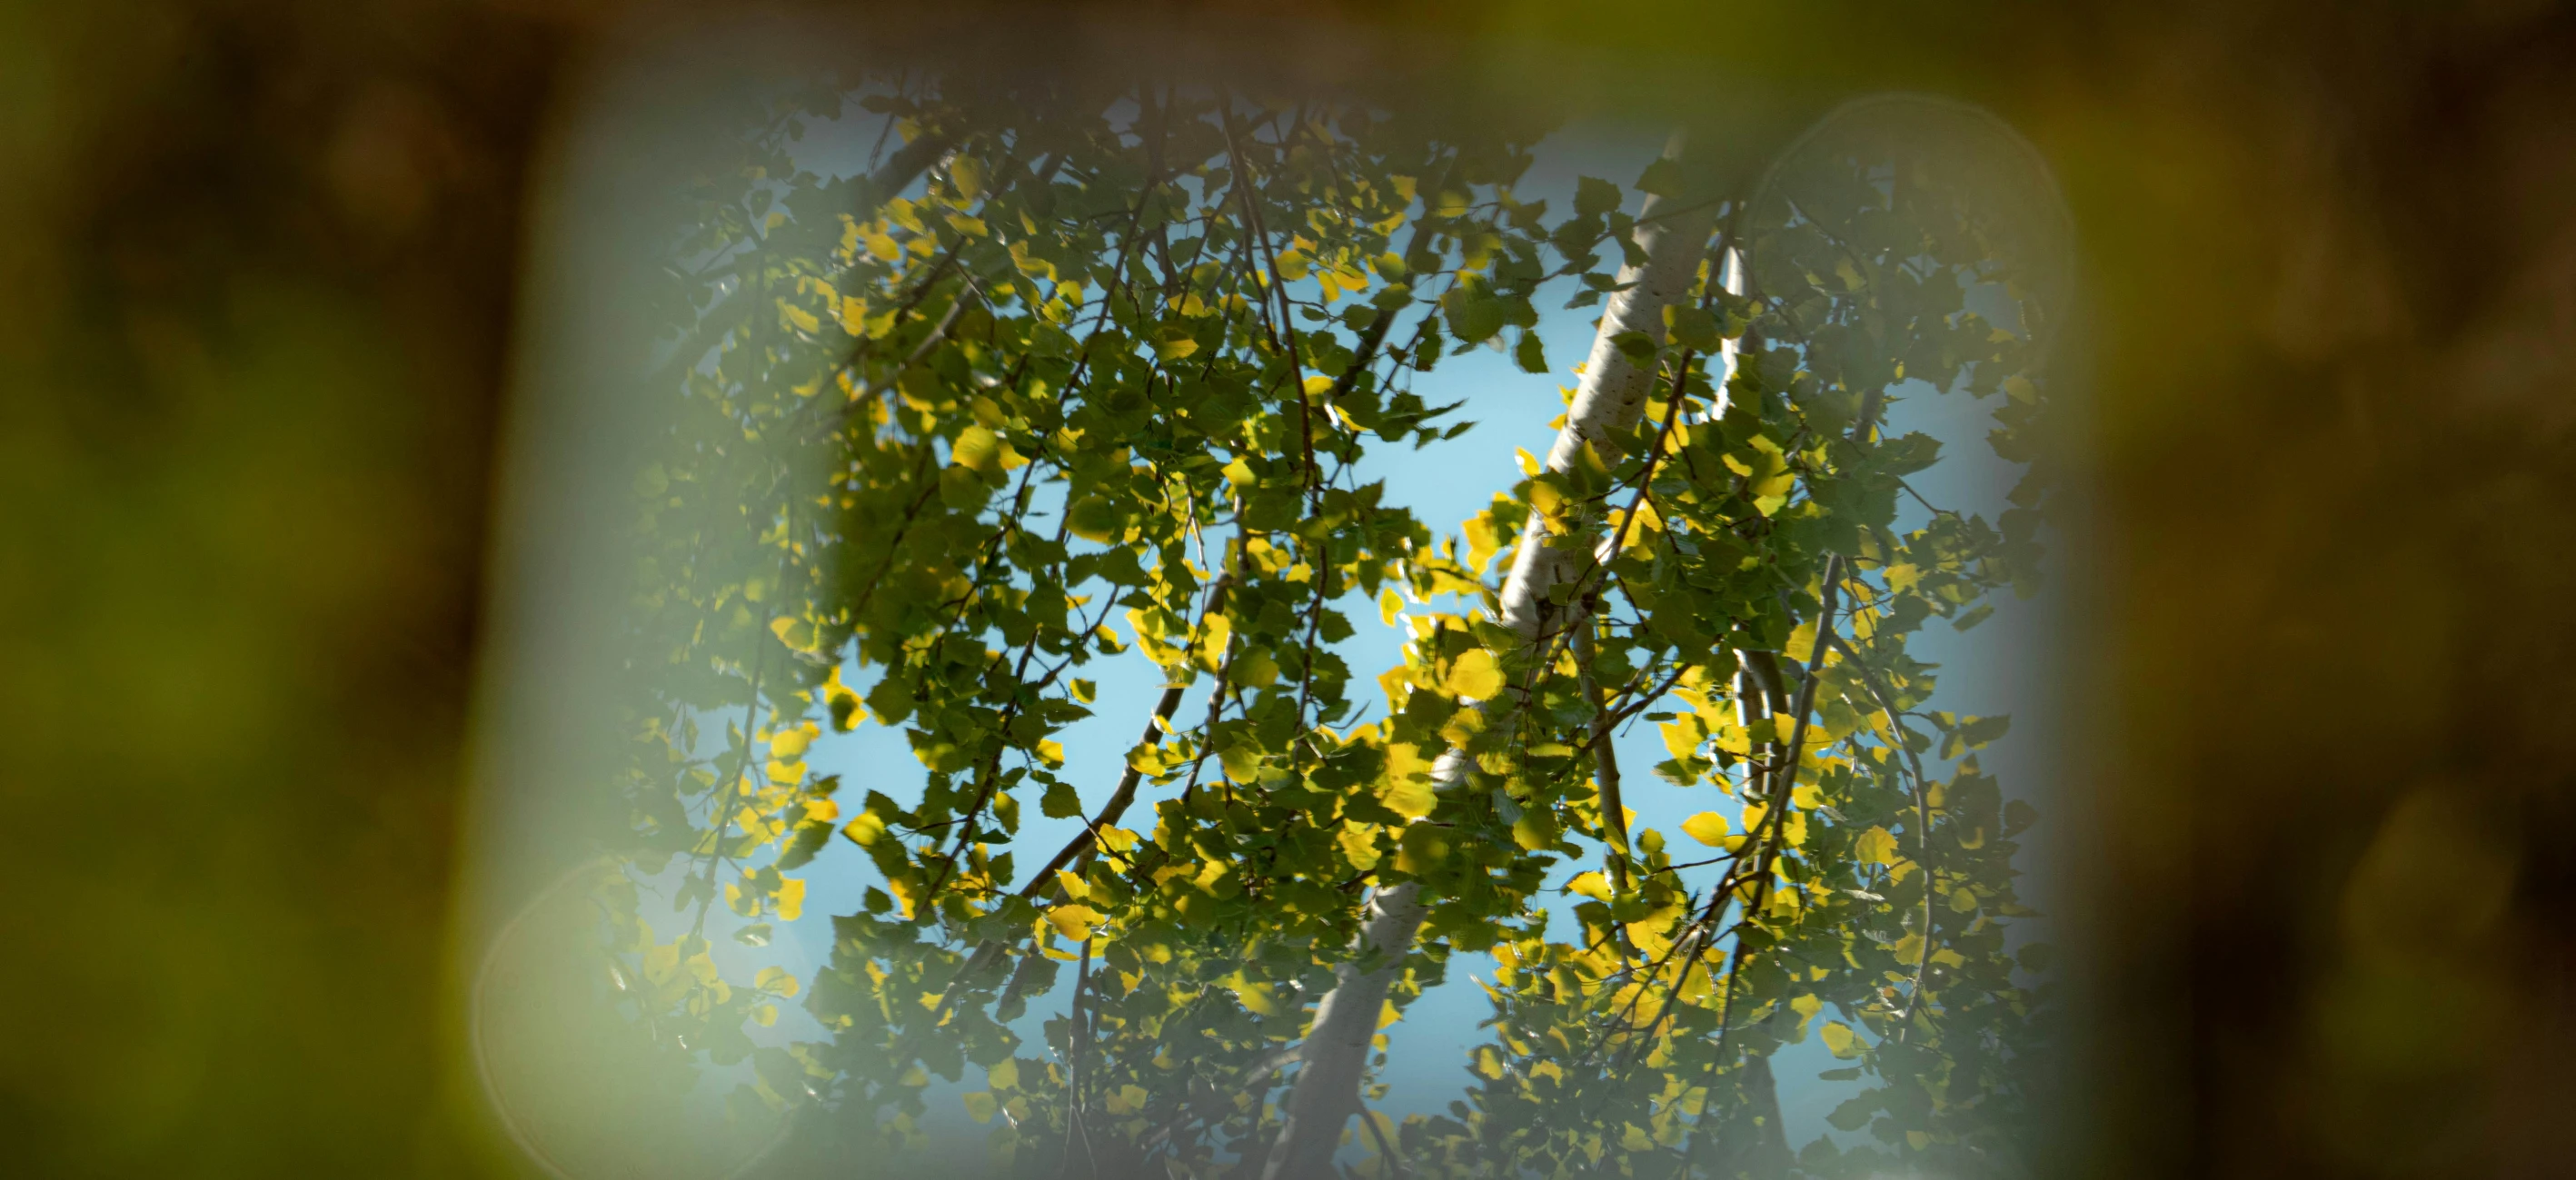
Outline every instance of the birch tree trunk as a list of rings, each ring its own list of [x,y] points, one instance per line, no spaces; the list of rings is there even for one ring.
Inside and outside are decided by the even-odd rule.
[[[1343,1128],[1357,1108],[1360,1082],[1383,1005],[1426,916],[1417,882],[1407,882],[1374,892],[1354,959],[1339,966],[1335,988],[1321,1000],[1299,1057],[1302,1065],[1289,1097],[1283,1125],[1264,1170],[1264,1180],[1312,1180],[1330,1175]],[[1664,309],[1687,293],[1706,254],[1716,209],[1712,194],[1694,191],[1675,198],[1649,197],[1640,215],[1636,239],[1647,255],[1642,265],[1623,268],[1619,278],[1626,288],[1609,299],[1577,394],[1545,463],[1550,471],[1567,471],[1585,444],[1638,423],[1655,381],[1655,353],[1642,364],[1617,345],[1618,338],[1633,331],[1661,346],[1665,337]],[[1550,589],[1580,572],[1589,555],[1580,541],[1588,530],[1572,530],[1568,546],[1551,545],[1543,516],[1532,512],[1500,595],[1501,622],[1516,632],[1525,651],[1548,641],[1580,608],[1549,603]],[[1466,756],[1454,748],[1443,752],[1431,771],[1434,790],[1451,791],[1465,779]],[[1664,155],[1677,159],[1682,141],[1677,134]]]

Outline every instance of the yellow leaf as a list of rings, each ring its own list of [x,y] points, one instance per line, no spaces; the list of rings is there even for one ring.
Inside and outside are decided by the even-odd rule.
[[[1420,819],[1430,814],[1436,805],[1436,795],[1430,783],[1410,776],[1392,777],[1378,793],[1378,799],[1390,810],[1407,819]]]
[[[1695,756],[1701,743],[1708,735],[1707,726],[1697,714],[1681,714],[1674,720],[1658,727],[1668,750],[1678,759],[1688,759]]]
[[[841,681],[839,667],[836,663],[831,670],[822,691],[824,702],[833,719],[836,730],[846,732],[867,715],[859,695]]]
[[[1607,882],[1602,873],[1595,871],[1588,871],[1573,878],[1566,887],[1568,892],[1606,902],[1613,899]]]
[[[770,751],[773,759],[790,760],[799,758],[807,749],[814,738],[819,735],[819,729],[810,722],[794,729],[781,731],[770,738]]]
[[[1482,570],[1510,539],[1490,510],[1469,518],[1461,524],[1469,544],[1467,565],[1477,570]]]
[[[801,910],[806,891],[806,882],[801,879],[783,879],[776,895],[778,918],[783,921],[796,921],[801,915]]]
[[[1381,1030],[1386,1028],[1400,1020],[1401,1015],[1392,1000],[1382,1001],[1382,1009],[1376,1027]]]
[[[1230,984],[1239,1000],[1246,1009],[1260,1015],[1276,1015],[1282,1008],[1271,987],[1267,984],[1242,982],[1239,972]]]
[[[780,617],[770,622],[770,629],[784,645],[795,651],[812,652],[816,650],[817,644],[815,629],[810,623],[800,618]]]
[[[1379,601],[1383,623],[1389,627],[1393,627],[1398,616],[1403,612],[1404,604],[1403,600],[1391,586],[1382,591]]]
[[[1044,278],[1052,282],[1056,277],[1056,269],[1052,263],[1029,253],[1026,239],[1013,241],[1009,247],[1009,255],[1021,273],[1034,278]],[[874,253],[874,242],[870,242],[871,250]]]
[[[818,333],[821,326],[820,319],[813,313],[781,299],[778,303],[785,321],[797,329],[807,333]]]
[[[1420,746],[1410,742],[1392,742],[1386,748],[1386,773],[1390,778],[1401,779],[1428,772],[1435,766],[1431,759],[1424,757]]]
[[[998,1111],[997,1101],[990,1092],[972,1092],[962,1095],[963,1104],[970,1117],[977,1123],[988,1123]]]
[[[1730,831],[1730,824],[1724,815],[1714,812],[1702,812],[1682,822],[1684,832],[1703,844],[1714,847],[1724,847]]]
[[[1504,676],[1492,652],[1479,648],[1461,654],[1453,663],[1447,682],[1449,691],[1462,699],[1475,700],[1489,699],[1501,690]]]
[[[1631,521],[1634,527],[1631,536],[1631,540],[1644,532],[1663,531],[1665,527],[1664,522],[1652,500],[1641,502]]]
[[[1412,682],[1410,668],[1399,666],[1379,676],[1377,680],[1392,712],[1401,710],[1409,698]]]
[[[1337,842],[1353,866],[1364,871],[1374,868],[1383,857],[1376,843],[1376,826],[1347,822],[1337,834]]]
[[[979,423],[965,428],[951,447],[952,457],[956,464],[979,471],[989,471],[995,467],[1000,455],[1000,441],[993,431]]]
[[[642,970],[645,977],[649,982],[660,983],[676,976],[679,962],[679,952],[676,944],[662,944],[648,948],[643,957]]]
[[[778,1010],[775,1004],[761,1004],[754,1007],[751,1014],[754,1021],[764,1027],[774,1026],[778,1017]]]
[[[1046,919],[1061,934],[1070,941],[1079,942],[1087,940],[1091,937],[1092,927],[1102,919],[1101,913],[1087,906],[1076,904],[1055,907],[1047,912]]]
[[[923,898],[924,889],[921,883],[908,877],[889,877],[886,887],[898,903],[900,915],[907,920],[912,917]]]
[[[771,966],[762,969],[755,977],[755,987],[790,998],[800,991],[799,981],[783,967]]]
[[[987,1068],[988,1086],[995,1090],[1006,1090],[1016,1088],[1018,1081],[1018,1074],[1016,1059],[1006,1059]]]
[[[1863,863],[1886,865],[1894,864],[1897,854],[1897,844],[1895,838],[1882,826],[1875,826],[1862,834],[1855,843],[1855,856]]]
[[[1797,624],[1782,652],[1792,661],[1802,665],[1810,660],[1816,640],[1816,624],[1813,619]]]
[[[863,847],[871,846],[885,833],[885,824],[882,818],[872,813],[863,812],[841,830],[844,836]]]
[[[1821,1038],[1829,1051],[1839,1058],[1850,1058],[1857,1055],[1856,1034],[1849,1026],[1840,1022],[1826,1022],[1819,1030]]]

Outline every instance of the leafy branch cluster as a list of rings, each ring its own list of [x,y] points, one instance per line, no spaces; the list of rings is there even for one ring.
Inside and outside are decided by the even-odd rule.
[[[1999,527],[1948,511],[1900,533],[1898,503],[1938,446],[1886,430],[1891,387],[1908,378],[2000,398],[1996,448],[2019,463],[2040,402],[2027,299],[2000,325],[1968,309],[1973,291],[2008,290],[2007,248],[1920,163],[1833,156],[1786,169],[1759,195],[1728,194],[1664,335],[1612,341],[1655,377],[1644,415],[1511,488],[1453,538],[1437,534],[1357,474],[1366,448],[1450,439],[1466,428],[1411,389],[1446,356],[1491,344],[1544,373],[1536,300],[1550,287],[1595,304],[1646,262],[1622,187],[1587,177],[1565,211],[1515,194],[1545,128],[1151,83],[1100,91],[909,71],[777,101],[739,142],[739,165],[690,192],[664,298],[669,424],[635,483],[640,566],[629,611],[628,883],[606,891],[618,994],[672,1054],[756,1068],[736,1099],[746,1118],[792,1110],[845,1151],[918,1144],[930,1077],[985,1079],[966,1104],[1017,1169],[1215,1175],[1257,1169],[1313,998],[1334,986],[1372,890],[1416,882],[1429,916],[1382,1019],[1392,1023],[1460,951],[1495,955],[1493,1035],[1451,1117],[1364,1120],[1370,1174],[1778,1172],[1789,1164],[1766,1062],[1812,1027],[1872,1085],[1834,1116],[1880,1146],[1810,1145],[1794,1162],[1823,1176],[1908,1164],[2007,1172],[2043,994],[2016,981],[2012,838],[2033,820],[1964,754],[2002,735],[2002,721],[1922,711],[1934,678],[1905,645],[1933,617],[1972,627],[1995,589],[2032,584],[2043,476],[2026,481]],[[834,922],[834,958],[813,978],[722,979],[706,937],[720,901],[755,946],[804,910],[803,868],[824,854],[866,856],[882,885]],[[1149,658],[1166,684],[1110,791],[1089,809],[1055,736],[1099,703],[1089,664]],[[1730,797],[1683,828],[1703,856],[1628,825],[1610,736],[1639,719],[1662,724],[1671,787]],[[864,724],[901,727],[928,778],[904,798],[810,769],[814,743]],[[849,93],[886,128],[866,175],[835,181],[798,169],[790,145]],[[1334,648],[1369,606],[1412,638],[1374,723]],[[1531,543],[1581,558],[1550,594],[1535,641],[1503,623],[1495,573]],[[745,1030],[799,995],[830,1041],[756,1050]],[[1072,1000],[1029,1046],[1009,1027],[1070,968]],[[1055,849],[1015,844],[1025,802],[1081,831]],[[1680,166],[1657,160],[1632,187],[1672,201],[1693,195]],[[1463,780],[1434,787],[1441,758],[1465,759]],[[1582,898],[1555,923],[1543,901]]]

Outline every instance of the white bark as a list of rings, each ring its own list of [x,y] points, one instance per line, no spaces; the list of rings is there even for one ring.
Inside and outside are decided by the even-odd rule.
[[[1426,916],[1418,883],[1407,882],[1374,892],[1355,959],[1338,967],[1336,986],[1319,1004],[1300,1056],[1303,1063],[1289,1098],[1282,1129],[1266,1164],[1264,1180],[1312,1180],[1333,1175],[1331,1163],[1348,1119],[1358,1108],[1358,1090],[1383,1005]],[[1715,202],[1703,192],[1674,199],[1650,197],[1641,212],[1637,240],[1647,255],[1643,265],[1623,268],[1618,280],[1628,288],[1610,297],[1573,404],[1546,461],[1548,470],[1567,471],[1584,444],[1638,423],[1654,385],[1654,363],[1641,364],[1617,347],[1615,339],[1633,330],[1660,346],[1665,338],[1664,309],[1686,294],[1696,277],[1714,222]],[[1539,645],[1566,623],[1573,610],[1548,603],[1548,591],[1581,572],[1588,555],[1579,547],[1551,546],[1542,516],[1533,512],[1500,595],[1501,622],[1516,631],[1524,648]],[[1434,789],[1445,792],[1465,781],[1466,756],[1455,748],[1444,751],[1431,770]],[[1676,156],[1681,143],[1677,135],[1665,155]]]

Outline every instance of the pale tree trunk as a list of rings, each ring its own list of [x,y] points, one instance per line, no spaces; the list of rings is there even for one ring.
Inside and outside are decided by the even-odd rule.
[[[1283,1126],[1267,1161],[1264,1180],[1311,1180],[1329,1176],[1344,1125],[1357,1110],[1359,1087],[1383,1005],[1426,916],[1417,883],[1407,882],[1374,893],[1355,959],[1338,967],[1336,987],[1321,1000],[1299,1058],[1303,1063],[1288,1100]],[[1547,459],[1548,470],[1567,471],[1584,444],[1638,423],[1655,381],[1655,363],[1640,364],[1616,346],[1616,338],[1637,331],[1659,346],[1665,338],[1664,310],[1688,292],[1703,261],[1714,222],[1715,202],[1709,193],[1694,191],[1677,198],[1649,197],[1641,213],[1636,239],[1647,255],[1643,265],[1623,268],[1618,280],[1628,287],[1610,298],[1573,404]],[[1571,610],[1548,602],[1549,590],[1581,572],[1590,555],[1579,546],[1551,546],[1542,517],[1533,512],[1500,595],[1501,621],[1516,632],[1525,650],[1539,645],[1568,623]],[[1466,757],[1452,748],[1438,758],[1431,773],[1434,790],[1451,791],[1465,780]],[[1681,143],[1677,135],[1665,155],[1676,158]]]

